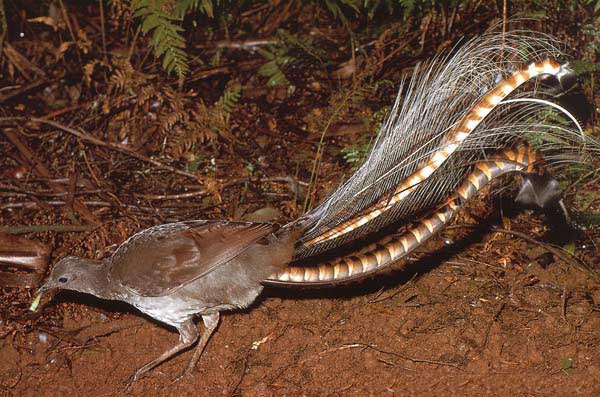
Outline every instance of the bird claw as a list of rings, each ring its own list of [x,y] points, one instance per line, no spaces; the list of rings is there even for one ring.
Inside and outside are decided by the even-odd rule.
[[[190,377],[193,369],[193,367],[188,366],[178,377],[173,380],[172,384],[178,383],[179,382],[185,378]]]
[[[144,372],[141,371],[141,369],[138,369],[134,374],[130,376],[123,391],[128,392],[131,388],[135,382],[136,382],[143,377]]]

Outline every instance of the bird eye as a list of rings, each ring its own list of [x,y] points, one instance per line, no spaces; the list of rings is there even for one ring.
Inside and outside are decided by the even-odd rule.
[[[68,278],[63,276],[59,278],[58,277],[58,282],[61,283],[66,283],[68,280]]]

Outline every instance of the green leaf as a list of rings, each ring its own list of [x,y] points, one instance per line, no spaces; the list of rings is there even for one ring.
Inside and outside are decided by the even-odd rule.
[[[561,371],[562,371],[568,374],[573,367],[573,361],[571,357],[563,357],[561,360]]]
[[[574,242],[570,242],[566,244],[563,247],[564,250],[573,255],[575,254],[576,247]]]
[[[142,19],[141,29],[144,34],[151,34],[150,43],[153,48],[155,56],[158,58],[163,57],[162,61],[163,69],[168,73],[174,73],[182,80],[189,71],[189,58],[185,50],[186,44],[185,38],[181,35],[185,30],[175,22],[181,20],[187,11],[198,4],[198,0],[182,0],[175,8],[172,15],[163,12],[162,9],[166,0],[136,0],[131,2],[134,12],[134,16]]]

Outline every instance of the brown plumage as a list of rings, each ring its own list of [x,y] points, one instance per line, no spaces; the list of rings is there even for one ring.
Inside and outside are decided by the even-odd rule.
[[[188,221],[156,226],[139,232],[121,244],[110,257],[101,262],[72,257],[63,258],[54,267],[49,278],[40,289],[40,293],[54,288],[67,289],[91,294],[103,299],[118,300],[128,303],[153,318],[176,328],[180,336],[179,343],[136,371],[131,380],[135,381],[153,368],[194,343],[198,340],[198,332],[193,322],[194,316],[201,315],[205,329],[185,373],[189,373],[194,367],[219,320],[219,313],[224,310],[244,308],[251,304],[262,290],[261,281],[278,271],[291,260],[295,241],[299,236],[299,230],[287,229],[276,232],[272,224],[241,223],[221,221]]]

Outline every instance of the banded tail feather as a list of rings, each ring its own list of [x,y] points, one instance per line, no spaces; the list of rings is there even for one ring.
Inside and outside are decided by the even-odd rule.
[[[442,229],[450,222],[460,209],[487,184],[493,179],[510,172],[532,172],[537,159],[536,153],[527,145],[522,145],[515,149],[506,149],[494,157],[478,162],[472,171],[441,208],[418,222],[416,226],[411,228],[398,237],[387,237],[378,242],[369,245],[357,252],[314,266],[302,266],[301,264],[288,267],[264,282],[265,284],[310,286],[327,285],[346,282],[360,278],[389,266],[409,254]]]

